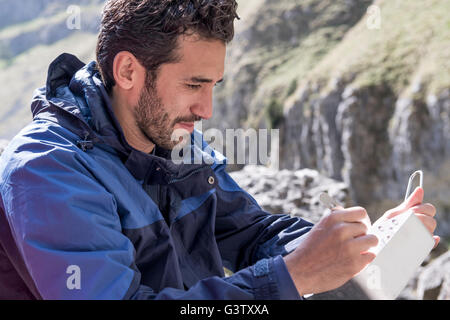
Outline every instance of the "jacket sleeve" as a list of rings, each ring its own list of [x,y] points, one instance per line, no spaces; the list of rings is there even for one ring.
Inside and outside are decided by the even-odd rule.
[[[8,168],[1,181],[1,198],[12,234],[29,273],[42,299],[274,299],[278,298],[285,299],[300,298],[287,275],[287,270],[280,256],[263,259],[254,265],[244,268],[229,278],[211,277],[200,281],[188,290],[166,288],[159,292],[155,292],[150,288],[140,284],[140,274],[134,263],[135,250],[132,243],[121,231],[121,225],[114,196],[95,180],[88,167],[72,146],[63,146],[64,142],[60,144],[48,145],[44,143],[31,143],[20,146],[22,150],[14,161],[8,161]]]
[[[177,299],[184,300],[272,300],[280,299],[283,300],[292,300],[301,299],[289,275],[281,255],[274,258],[264,259],[257,262],[256,264],[241,270],[229,277],[223,278],[215,276],[201,280],[188,290],[183,290],[171,288],[166,288],[156,294],[148,287],[140,285],[138,289],[129,299],[144,299],[167,300]]]
[[[224,169],[224,164],[216,167],[215,172],[219,180],[217,191],[218,198],[216,224],[216,238],[225,266],[233,272],[254,264],[261,259],[279,256],[284,256],[296,248],[306,233],[312,228],[313,224],[297,217],[291,217],[287,214],[272,214],[262,210],[253,197],[242,189],[237,184]]]

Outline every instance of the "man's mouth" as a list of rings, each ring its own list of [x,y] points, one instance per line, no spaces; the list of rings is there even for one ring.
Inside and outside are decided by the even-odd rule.
[[[178,128],[187,130],[190,133],[192,133],[194,129],[194,122],[178,122],[176,125]]]

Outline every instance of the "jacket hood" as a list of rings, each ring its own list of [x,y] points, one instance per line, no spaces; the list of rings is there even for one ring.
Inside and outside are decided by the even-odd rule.
[[[100,74],[95,61],[86,65],[73,55],[65,53],[55,59],[49,66],[46,86],[36,90],[33,97],[31,108],[34,120],[43,119],[55,122],[79,136],[77,145],[85,151],[100,143],[110,146],[117,152],[126,166],[136,179],[146,181],[150,184],[166,184],[174,180],[181,179],[193,171],[205,166],[225,164],[226,160],[222,155],[215,152],[210,148],[202,138],[200,132],[196,131],[191,135],[191,156],[202,154],[202,164],[178,164],[170,159],[170,151],[156,146],[156,151],[154,155],[147,154],[133,148],[127,142],[120,125],[111,109],[111,101],[102,82]]]
[[[121,130],[112,113],[108,105],[109,101],[104,100],[109,98],[104,89],[95,62],[86,65],[73,55],[63,53],[50,64],[47,77],[46,86],[36,90],[33,97],[31,108],[34,120],[39,119],[55,120],[65,128],[76,134],[85,140],[93,141],[94,143],[103,142],[109,144],[119,151],[126,152],[127,144],[119,143]]]

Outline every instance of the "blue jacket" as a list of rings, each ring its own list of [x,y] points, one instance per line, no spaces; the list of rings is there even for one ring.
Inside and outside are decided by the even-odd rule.
[[[208,148],[198,131],[193,132],[192,140],[202,142],[192,145],[192,151],[199,152],[213,160],[199,164],[177,164],[170,160],[169,152],[160,148],[153,154],[146,154],[132,148],[127,142],[111,108],[111,102],[102,84],[95,62],[85,65],[72,55],[62,54],[50,65],[46,87],[36,90],[32,103],[33,121],[12,140],[0,158],[0,265],[5,271],[0,276],[0,297],[50,299],[300,299],[282,258],[296,247],[312,224],[299,218],[270,214],[262,210],[251,196],[239,187],[225,171],[226,159]],[[235,273],[225,278],[223,266]]]

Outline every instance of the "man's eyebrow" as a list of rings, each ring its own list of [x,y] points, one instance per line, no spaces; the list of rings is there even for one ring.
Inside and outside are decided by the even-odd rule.
[[[185,80],[197,83],[211,83],[215,82],[211,79],[200,77],[192,77]],[[223,82],[223,78],[218,81],[215,83],[219,83]]]

